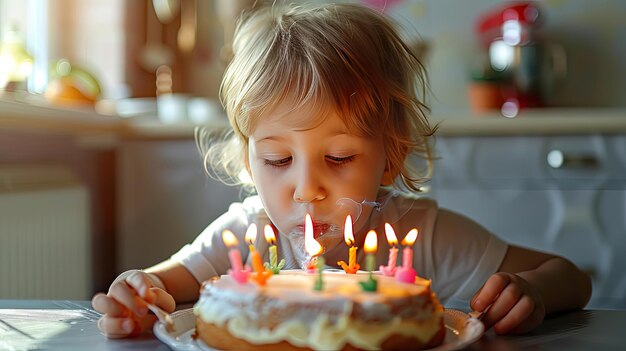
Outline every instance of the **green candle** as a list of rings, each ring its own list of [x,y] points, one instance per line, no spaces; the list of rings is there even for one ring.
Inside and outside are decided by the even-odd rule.
[[[318,275],[314,285],[314,290],[319,291],[321,291],[323,288],[322,272],[324,268],[325,264],[325,259],[321,256],[320,255],[317,259],[316,266],[318,273]]]
[[[269,248],[270,266],[274,267],[277,266],[277,250],[276,245],[271,244]]]
[[[372,272],[376,266],[376,259],[375,255],[377,248],[377,236],[375,230],[370,230],[366,236],[364,247],[364,249],[367,255],[366,258],[366,268],[369,272],[369,276],[367,280],[359,283],[364,291],[368,291],[373,292],[377,290],[377,282],[374,278]]]
[[[266,225],[264,228],[264,233],[266,240],[269,244],[269,264],[267,261],[264,265],[265,267],[273,272],[273,274],[279,274],[281,269],[285,266],[285,260],[283,259],[278,263],[277,256],[277,246],[275,245],[276,241],[276,237],[274,233],[273,229],[271,225]]]
[[[366,270],[371,271],[375,270],[376,260],[376,259],[375,255],[370,253],[371,254],[367,254],[366,259]]]

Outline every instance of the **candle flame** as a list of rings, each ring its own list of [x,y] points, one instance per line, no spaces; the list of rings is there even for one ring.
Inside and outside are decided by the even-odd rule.
[[[312,220],[309,214],[307,212],[305,219],[305,228],[304,232],[305,240],[305,248],[308,253],[313,257],[319,255],[322,251],[322,247],[316,239],[315,241],[314,234]]]
[[[246,230],[246,236],[244,236],[244,238],[248,244],[252,245],[253,243],[254,245],[254,241],[256,238],[256,224],[252,223],[250,223],[249,227],[248,225],[248,230]]]
[[[365,252],[368,253],[375,253],[377,249],[377,235],[375,231],[374,230],[370,230],[367,234],[365,239],[364,248]]]
[[[385,232],[387,240],[390,246],[396,246],[398,243],[398,241],[394,230],[389,223],[385,223]]]
[[[352,220],[350,215],[347,215],[345,222],[344,231],[344,239],[347,245],[349,246],[353,246],[354,244],[354,238],[353,231]]]
[[[248,228],[245,235],[245,240],[249,245],[253,245],[254,241],[255,241],[257,233],[257,227],[255,223],[251,223]]]
[[[267,242],[271,245],[275,244],[276,242],[276,237],[273,229],[271,225],[267,224],[264,228],[264,235]]]
[[[418,230],[415,228],[413,228],[405,237],[402,241],[402,245],[407,246],[414,245],[412,244],[416,241],[418,234]]]
[[[232,247],[238,245],[238,241],[235,235],[229,230],[225,230],[222,232],[222,236],[223,240],[227,247]]]

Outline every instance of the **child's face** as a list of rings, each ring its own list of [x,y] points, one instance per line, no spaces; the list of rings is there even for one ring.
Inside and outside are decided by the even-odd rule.
[[[346,208],[337,203],[338,199],[349,198],[358,203],[364,200],[371,201],[375,200],[385,171],[386,159],[382,138],[364,138],[350,133],[336,112],[332,112],[320,123],[313,125],[303,125],[302,121],[319,120],[312,111],[303,110],[289,111],[289,105],[281,105],[260,121],[249,136],[248,161],[249,171],[269,217],[282,233],[302,232],[305,213],[310,213],[314,221],[316,237],[328,231],[331,226],[343,228],[347,212]],[[372,210],[371,206],[363,206],[360,217],[354,226],[355,234],[361,232]]]

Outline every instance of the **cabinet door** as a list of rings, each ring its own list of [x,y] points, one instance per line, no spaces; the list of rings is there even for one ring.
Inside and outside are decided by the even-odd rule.
[[[212,221],[227,210],[230,204],[239,199],[240,192],[238,188],[227,186],[208,177],[204,170],[200,155],[193,140],[174,141],[127,141],[120,147],[118,157],[118,210],[117,267],[119,271],[150,266],[168,258],[184,245],[192,241]]]
[[[559,254],[571,260],[593,277],[594,291],[590,307],[626,307],[626,276],[620,269],[626,265],[626,193],[624,137],[589,136],[532,137],[446,137],[437,139],[436,152],[440,159],[435,162],[435,172],[429,194],[443,207],[465,214],[510,243]],[[555,167],[548,162],[548,155],[555,150],[560,151],[569,163]]]

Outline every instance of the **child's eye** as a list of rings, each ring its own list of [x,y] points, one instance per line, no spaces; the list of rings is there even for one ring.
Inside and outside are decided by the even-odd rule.
[[[352,155],[350,156],[344,157],[326,156],[327,159],[332,162],[338,165],[342,165],[347,163],[353,161],[355,157],[356,156]]]
[[[286,157],[286,158],[275,160],[264,159],[264,164],[269,166],[276,167],[282,167],[287,166],[290,162],[292,158],[293,157]]]

